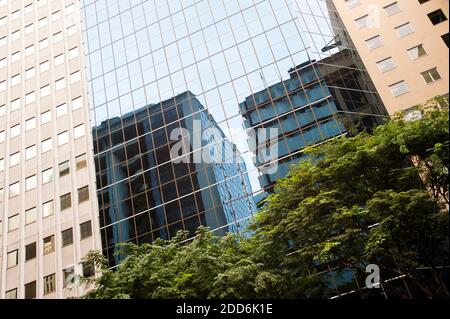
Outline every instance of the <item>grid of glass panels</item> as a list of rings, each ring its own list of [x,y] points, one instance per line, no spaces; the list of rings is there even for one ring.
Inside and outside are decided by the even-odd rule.
[[[159,237],[169,238],[182,228],[191,231],[202,223],[221,232],[238,231],[246,224],[241,222],[256,211],[255,206],[278,178],[286,175],[289,165],[302,159],[304,148],[346,133],[346,128],[339,120],[341,115],[370,126],[376,118],[356,114],[384,113],[383,109],[362,65],[335,12],[331,1],[312,0],[82,0],[95,156],[104,251],[112,264],[116,261],[112,256],[116,243],[124,241],[147,242]],[[197,122],[201,123],[201,143],[188,143],[190,163],[174,163],[169,151],[184,138],[172,138],[173,129],[186,129],[187,135],[195,135]],[[264,152],[267,140],[252,141],[250,129],[265,129],[279,129],[275,140],[278,154],[268,162],[260,161],[259,154]],[[202,152],[220,154],[222,160],[212,163],[193,161]],[[265,173],[261,167],[274,162],[279,166],[275,172]],[[213,127],[213,136],[207,135]]]

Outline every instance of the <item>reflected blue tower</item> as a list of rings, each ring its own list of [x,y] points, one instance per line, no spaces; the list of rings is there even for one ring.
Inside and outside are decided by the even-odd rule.
[[[170,239],[180,230],[187,230],[192,236],[199,225],[209,226],[217,235],[223,235],[229,232],[239,232],[244,230],[250,216],[256,211],[246,167],[234,144],[230,142],[212,117],[191,92],[186,92],[168,100],[147,106],[119,117],[111,118],[93,129],[93,133],[96,150],[97,179],[103,247],[111,266],[117,264],[120,260],[119,256],[114,256],[118,243],[127,242],[143,243],[152,241],[157,238]],[[214,161],[196,160],[193,151],[183,155],[186,161],[178,162],[171,157],[170,150],[177,143],[184,141],[183,136],[171,140],[172,131],[176,129],[184,129],[189,136],[189,150],[194,149],[194,135],[200,132],[201,147],[198,151],[212,156]]]
[[[317,145],[328,140],[348,133],[346,123],[352,122],[356,125],[358,130],[368,130],[381,120],[370,115],[382,114],[382,110],[379,109],[382,105],[376,97],[365,92],[363,87],[370,82],[365,74],[351,64],[355,63],[350,50],[345,50],[320,61],[311,60],[301,64],[289,70],[289,79],[275,84],[246,98],[239,106],[246,127],[254,129],[268,129],[273,128],[278,130],[276,141],[278,149],[278,167],[275,173],[261,173],[259,177],[262,188],[269,193],[278,179],[286,176],[291,165],[297,163],[308,156],[302,151],[307,147]],[[256,141],[254,151],[255,164],[260,170],[269,164],[260,160],[259,153],[265,151],[266,140]],[[345,70],[341,67],[346,64]]]

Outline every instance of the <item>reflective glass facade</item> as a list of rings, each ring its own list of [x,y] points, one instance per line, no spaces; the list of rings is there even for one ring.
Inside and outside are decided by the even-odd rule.
[[[169,239],[180,230],[188,230],[192,236],[199,225],[205,225],[222,235],[230,231],[235,232],[243,230],[250,216],[256,211],[246,167],[234,144],[228,141],[219,126],[191,92],[185,92],[171,99],[147,106],[119,117],[106,120],[93,129],[95,142],[98,195],[104,249],[113,264],[118,261],[118,256],[114,257],[115,243],[131,241],[137,243],[150,242],[157,238]],[[198,142],[202,145],[203,159],[196,161],[199,152],[178,156],[178,151],[172,156],[171,149],[194,148],[196,141],[187,137],[199,134]],[[171,138],[171,132],[177,132],[181,133]]]
[[[192,232],[201,223],[219,232],[239,231],[256,208],[255,204],[278,178],[286,175],[289,165],[301,159],[305,147],[314,145],[347,132],[343,117],[363,127],[372,125],[379,118],[369,115],[385,113],[351,42],[347,38],[331,1],[316,0],[83,0],[82,4],[91,111],[103,247],[113,265],[116,261],[112,256],[116,242],[126,241],[147,242],[159,237],[169,238],[182,228]],[[277,129],[276,138],[264,139],[251,129]],[[184,144],[184,163],[170,151]],[[275,145],[276,153],[264,157],[269,146]],[[194,140],[200,127],[200,142]],[[263,170],[268,165],[275,166],[275,170]],[[205,154],[214,157],[213,161],[205,160]]]
[[[354,57],[349,50],[343,50],[319,61],[311,60],[289,70],[290,78],[275,84],[246,98],[239,106],[244,119],[244,123],[247,128],[273,128],[277,129],[277,135],[273,139],[276,143],[278,151],[277,160],[277,169],[269,174],[260,171],[260,184],[263,189],[270,191],[276,180],[285,176],[289,171],[290,166],[305,157],[302,150],[332,138],[348,133],[345,125],[346,121],[342,120],[341,113],[354,122],[356,117],[360,121],[358,129],[368,129],[380,120],[370,114],[380,113],[380,107],[373,95],[364,89],[368,79],[366,75],[356,69]],[[255,150],[257,154],[265,151],[266,140],[258,140]],[[260,156],[256,156],[256,164],[259,169],[270,164],[259,161]],[[341,67],[347,63],[346,69]],[[336,63],[340,64],[337,68]]]

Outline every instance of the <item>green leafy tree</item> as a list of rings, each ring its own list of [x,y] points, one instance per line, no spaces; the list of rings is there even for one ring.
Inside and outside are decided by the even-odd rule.
[[[158,240],[154,243],[137,246],[130,244],[123,245],[121,252],[127,258],[114,270],[107,269],[104,257],[99,253],[91,252],[87,260],[95,263],[101,274],[93,280],[94,288],[85,298],[324,298],[336,295],[336,287],[330,276],[330,270],[341,277],[340,292],[345,292],[347,271],[354,271],[360,282],[364,282],[366,264],[376,264],[380,267],[382,280],[401,276],[410,289],[385,284],[389,296],[404,298],[419,296],[427,298],[448,298],[448,290],[437,267],[448,264],[448,172],[449,158],[448,129],[448,107],[437,107],[444,103],[439,99],[432,101],[420,120],[406,121],[399,115],[370,133],[362,133],[353,137],[343,137],[317,147],[310,152],[312,160],[304,161],[292,168],[290,175],[278,182],[274,194],[270,195],[263,209],[255,218],[251,227],[252,236],[247,238],[232,234],[221,238],[214,236],[202,226],[194,239],[187,241],[187,233],[180,232],[176,238],[168,241]],[[427,267],[427,276],[419,269]]]
[[[436,106],[423,112],[422,120],[406,121],[402,116],[398,116],[389,122],[375,129],[373,134],[362,133],[354,137],[342,138],[326,144],[311,151],[312,157],[319,160],[304,162],[293,169],[291,175],[278,183],[275,194],[270,197],[263,213],[259,215],[253,228],[257,234],[254,240],[255,249],[267,250],[267,245],[277,247],[278,253],[287,257],[282,259],[285,267],[303,278],[319,273],[322,265],[331,265],[340,269],[348,268],[359,270],[358,274],[364,274],[366,264],[378,264],[385,279],[405,275],[406,281],[425,297],[448,297],[448,292],[435,266],[448,265],[448,205],[446,210],[437,204],[448,201],[448,130],[448,107],[441,108]],[[421,267],[431,267],[431,280],[416,270]],[[402,297],[408,297],[410,292],[400,289],[394,289],[389,293]],[[335,292],[326,288],[324,296]]]

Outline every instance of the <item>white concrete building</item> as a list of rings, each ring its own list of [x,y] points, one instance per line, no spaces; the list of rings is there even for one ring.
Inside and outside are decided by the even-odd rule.
[[[79,0],[0,0],[0,275],[0,298],[66,298],[83,294],[83,287],[69,289],[66,278],[71,278],[75,274],[89,273],[90,269],[79,263],[89,250],[100,248],[94,170],[88,108],[84,80],[84,67]]]

